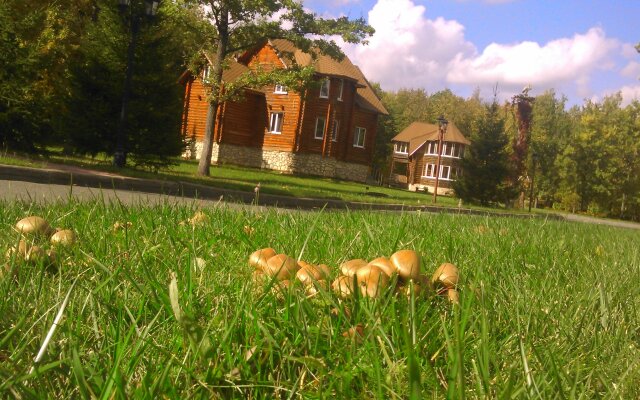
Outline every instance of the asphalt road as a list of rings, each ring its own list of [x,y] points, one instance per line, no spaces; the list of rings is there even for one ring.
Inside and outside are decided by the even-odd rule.
[[[0,200],[11,201],[21,200],[30,202],[43,203],[62,201],[67,201],[70,197],[76,200],[85,201],[101,200],[107,203],[120,203],[129,205],[180,204],[195,204],[199,207],[221,203],[221,200],[207,200],[126,190],[102,189],[79,186],[48,184],[9,180],[0,180]],[[640,224],[631,222],[596,218],[571,214],[567,214],[563,217],[568,221],[604,225],[632,229],[640,229]],[[239,208],[256,208],[252,205],[223,202],[226,207]]]

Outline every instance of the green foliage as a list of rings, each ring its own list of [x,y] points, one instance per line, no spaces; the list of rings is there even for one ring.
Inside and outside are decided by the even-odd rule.
[[[506,203],[516,196],[513,188],[506,182],[509,175],[508,157],[506,147],[509,142],[504,129],[504,120],[499,114],[499,105],[495,102],[486,106],[486,114],[479,122],[477,128],[470,137],[471,144],[466,148],[464,157],[461,162],[463,173],[453,184],[456,196],[467,202],[477,202],[483,205],[494,203]]]

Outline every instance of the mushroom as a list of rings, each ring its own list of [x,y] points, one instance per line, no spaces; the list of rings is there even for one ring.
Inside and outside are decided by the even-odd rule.
[[[252,253],[249,258],[249,264],[259,270],[265,271],[267,264],[267,260],[276,255],[275,249],[271,248],[263,248]]]
[[[364,336],[364,327],[362,324],[358,324],[355,326],[351,327],[346,331],[342,333],[342,336],[346,338],[354,339],[357,343],[361,342]]]
[[[379,267],[368,265],[358,269],[358,270],[356,275],[361,294],[365,297],[377,298],[381,293],[389,284],[389,277]]]
[[[46,220],[40,217],[36,216],[30,216],[20,220],[16,224],[16,228],[20,233],[24,234],[45,235],[49,235],[52,231],[52,229]]]
[[[369,262],[368,265],[371,265],[376,266],[382,270],[387,276],[391,277],[395,274],[397,273],[396,267],[394,267],[394,266],[388,258],[384,257],[379,257]]]
[[[278,254],[268,259],[264,271],[267,274],[272,277],[275,276],[279,281],[287,280],[294,277],[299,267],[296,261],[292,258],[284,254]]]
[[[51,236],[50,241],[52,245],[59,245],[67,247],[73,245],[76,241],[76,236],[73,230],[60,230],[55,233]]]
[[[345,262],[341,264],[340,269],[341,273],[345,276],[349,276],[350,277],[354,275],[358,269],[367,265],[367,261],[360,259],[354,259]]]
[[[324,264],[316,265],[309,264],[303,261],[299,261],[298,264],[301,268],[297,271],[296,276],[298,280],[305,285],[309,285],[315,281],[317,281],[325,279],[329,276],[330,270],[328,266]]]
[[[306,286],[306,292],[308,296],[313,296],[317,295],[320,291],[327,291],[329,287],[329,286],[326,280],[322,279],[323,280],[318,280]]]
[[[194,215],[193,217],[188,220],[191,225],[195,225],[207,222],[208,218],[208,217],[205,213],[201,211],[197,211]]]
[[[459,279],[459,272],[458,268],[454,265],[450,263],[444,263],[436,270],[431,279],[432,283],[443,287],[447,289],[452,289],[456,287]]]
[[[339,297],[343,298],[347,298],[351,296],[354,290],[354,277],[350,277],[343,275],[333,281],[332,286],[331,284],[333,290]]]
[[[447,291],[447,295],[449,299],[453,304],[458,305],[459,303],[459,292],[455,289],[448,289]]]
[[[393,264],[401,278],[407,281],[411,279],[417,280],[420,275],[420,257],[417,252],[410,250],[400,250],[393,254],[390,258],[391,263]]]

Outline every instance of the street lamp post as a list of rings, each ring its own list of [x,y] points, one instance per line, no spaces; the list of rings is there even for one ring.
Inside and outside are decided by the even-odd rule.
[[[442,145],[443,139],[447,129],[448,122],[442,114],[438,119],[439,133],[438,135],[437,160],[435,172],[435,185],[433,197],[433,203],[435,204],[437,201],[437,195],[439,183],[440,168],[442,151]]]
[[[121,106],[117,127],[115,149],[113,159],[113,165],[120,169],[126,165],[127,147],[126,124],[126,120],[131,89],[131,85],[136,44],[142,16],[133,11],[131,14],[130,27],[131,33],[128,45],[126,67]],[[145,5],[144,16],[150,19],[154,17],[159,4],[159,0],[152,1],[150,0],[145,0]],[[118,5],[120,13],[124,16],[130,6],[130,0],[118,0]]]

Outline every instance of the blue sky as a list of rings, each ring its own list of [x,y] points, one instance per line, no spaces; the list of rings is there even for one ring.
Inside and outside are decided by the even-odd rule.
[[[640,14],[640,0],[330,0],[304,0],[305,6],[324,16],[364,17],[377,30],[367,46],[343,45],[344,50],[354,62],[360,66],[370,80],[380,82],[384,90],[396,90],[400,88],[424,88],[430,93],[447,88],[462,96],[469,96],[476,87],[484,98],[490,98],[497,83],[500,98],[509,98],[528,84],[533,85],[533,96],[551,88],[567,96],[570,104],[580,104],[586,99],[596,100],[621,90],[625,104],[635,98],[640,98],[640,55],[632,47],[640,41],[640,30],[637,25]]]

